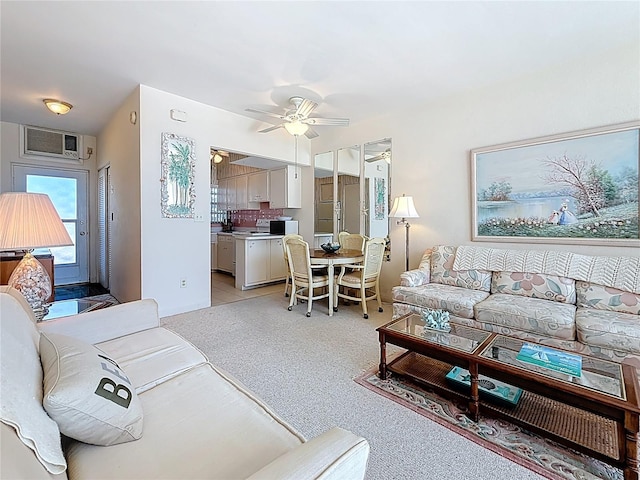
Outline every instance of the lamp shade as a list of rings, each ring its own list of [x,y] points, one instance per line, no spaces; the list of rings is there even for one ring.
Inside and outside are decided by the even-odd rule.
[[[297,136],[305,134],[309,128],[308,124],[303,123],[296,119],[295,121],[284,123],[284,126],[288,133],[292,135]]]
[[[389,217],[396,218],[418,218],[419,216],[415,208],[412,196],[405,196],[403,193],[403,196],[395,198],[393,204]]]
[[[39,248],[73,245],[73,242],[48,195],[36,193],[14,192],[0,193],[0,251],[7,250],[28,250]]]

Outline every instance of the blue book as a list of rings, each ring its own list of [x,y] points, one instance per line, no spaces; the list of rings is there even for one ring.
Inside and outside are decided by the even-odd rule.
[[[516,357],[518,360],[563,373],[576,377],[581,377],[582,361],[582,357],[579,355],[561,351],[540,345],[528,343],[524,343],[520,351]]]

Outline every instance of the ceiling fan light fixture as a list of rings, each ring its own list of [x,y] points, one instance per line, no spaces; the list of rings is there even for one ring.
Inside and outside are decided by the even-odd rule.
[[[215,153],[213,157],[213,162],[216,164],[218,164],[222,162],[223,161],[223,157],[218,153]]]
[[[55,99],[50,99],[48,98],[43,100],[44,103],[50,111],[58,115],[63,115],[69,112],[73,106],[69,103],[65,102]]]
[[[305,134],[309,128],[308,124],[303,123],[298,120],[295,120],[291,122],[284,123],[284,127],[287,131],[291,135],[297,136]]]

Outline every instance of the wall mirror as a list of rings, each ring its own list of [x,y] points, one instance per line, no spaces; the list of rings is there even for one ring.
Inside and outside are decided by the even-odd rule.
[[[325,243],[332,240],[334,228],[333,214],[334,210],[333,204],[334,198],[334,156],[333,152],[325,152],[314,155],[314,199],[315,201],[314,232],[320,243]]]
[[[360,184],[360,145],[356,145],[349,147],[337,150],[337,164],[336,168],[337,176],[337,195],[335,206],[337,226],[337,232],[346,231],[353,233],[361,233],[361,213]]]
[[[387,238],[389,234],[389,215],[391,197],[390,186],[391,178],[390,174],[391,166],[391,139],[387,138],[380,141],[365,143],[363,153],[364,203],[365,217],[364,228],[364,234],[369,237],[376,237]],[[387,261],[390,254],[387,250]]]

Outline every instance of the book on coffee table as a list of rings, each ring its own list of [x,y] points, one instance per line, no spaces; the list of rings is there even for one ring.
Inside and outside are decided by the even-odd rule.
[[[528,343],[524,343],[516,358],[521,361],[570,375],[576,377],[580,377],[582,369],[582,356],[566,352],[535,344]]]
[[[522,389],[507,384],[482,375],[478,375],[478,387],[480,395],[485,398],[490,399],[511,407],[517,405],[523,393]],[[469,371],[460,367],[453,367],[445,377],[450,383],[466,391],[470,389],[470,381],[471,377]]]

